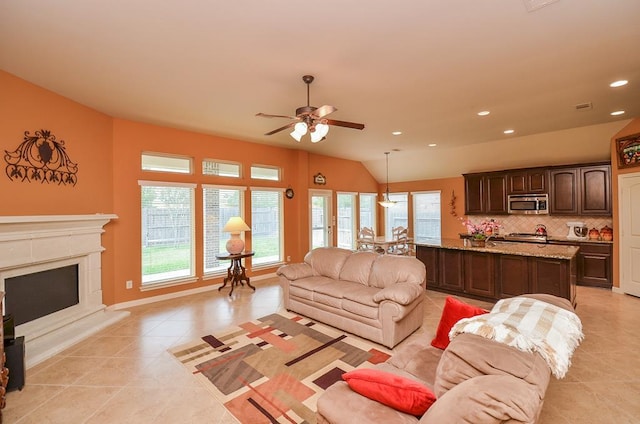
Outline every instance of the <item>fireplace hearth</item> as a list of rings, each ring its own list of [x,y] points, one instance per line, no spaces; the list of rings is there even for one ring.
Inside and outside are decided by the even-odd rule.
[[[24,336],[26,345],[26,363],[28,368],[50,357],[107,326],[129,315],[127,311],[108,311],[102,302],[101,253],[104,249],[101,244],[101,234],[105,231],[103,227],[112,219],[116,219],[117,215],[97,214],[93,215],[0,216],[0,291],[7,292],[5,301],[13,310],[9,311],[17,318],[16,337]],[[58,283],[55,278],[49,278],[59,269],[66,269],[67,277],[77,280],[72,283]],[[67,291],[67,295],[57,298],[60,291]],[[62,284],[54,289],[51,284]],[[12,296],[22,297],[12,300]],[[34,296],[30,300],[24,296]],[[39,311],[28,310],[32,307]]]

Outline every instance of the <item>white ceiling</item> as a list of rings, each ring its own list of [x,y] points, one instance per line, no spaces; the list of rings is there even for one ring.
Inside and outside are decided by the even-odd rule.
[[[112,116],[361,161],[380,182],[385,179],[385,151],[399,149],[390,155],[390,181],[408,181],[451,176],[470,171],[515,166],[533,166],[577,160],[607,159],[609,138],[630,119],[640,115],[640,0],[561,0],[529,13],[523,0],[370,0],[366,1],[325,0],[321,2],[223,0],[0,0],[0,69]],[[338,109],[329,118],[366,124],[364,131],[332,127],[325,141],[312,145],[307,136],[298,144],[284,131],[268,137],[262,134],[286,124],[288,120],[255,117],[258,112],[293,116],[297,107],[306,105],[306,88],[301,78],[305,73],[316,76],[311,92],[311,106],[332,105]],[[618,79],[629,79],[629,85],[612,90],[608,83]],[[594,109],[577,111],[575,105],[591,101]],[[562,136],[557,131],[596,125]],[[609,113],[620,108],[627,112],[618,118]],[[478,117],[477,111],[491,110],[489,117]],[[508,137],[501,132],[509,127],[516,131]],[[400,137],[390,135],[395,129],[404,132]]]

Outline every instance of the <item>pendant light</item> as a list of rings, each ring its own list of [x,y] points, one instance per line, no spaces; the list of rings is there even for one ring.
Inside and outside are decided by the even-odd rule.
[[[386,158],[386,191],[385,196],[383,200],[378,202],[382,207],[386,208],[393,207],[396,203],[396,201],[391,201],[389,198],[389,176],[388,178],[389,173],[388,156],[390,152],[385,152]]]

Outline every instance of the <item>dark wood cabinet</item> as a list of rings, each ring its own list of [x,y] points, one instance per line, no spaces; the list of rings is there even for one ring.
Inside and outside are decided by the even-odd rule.
[[[462,293],[464,290],[463,265],[463,252],[459,250],[439,249],[438,262],[439,260],[438,273],[439,284],[435,287]]]
[[[596,165],[551,169],[550,174],[550,213],[557,215],[602,215],[611,216],[612,212],[611,203],[611,168],[609,164],[600,164]]]
[[[469,215],[472,214],[479,214],[483,213],[485,208],[484,203],[484,176],[476,174],[472,175],[465,175],[465,214]]]
[[[550,171],[550,192],[549,196],[550,206],[550,214],[578,215],[578,192],[577,188],[578,176],[578,171],[574,168],[566,169],[554,169]]]
[[[549,212],[553,215],[592,216],[596,215],[612,216],[611,167],[609,163],[600,162],[591,164],[522,169],[482,173],[464,174],[465,186],[465,215],[480,214],[495,215],[508,214],[507,198],[512,194],[549,194]]]
[[[582,285],[608,288],[612,288],[612,246],[609,244],[599,244],[579,243],[580,250],[577,255],[577,283]]]
[[[438,249],[434,248],[425,247],[421,247],[421,249],[416,250],[416,255],[417,259],[421,260],[425,265],[426,271],[426,283],[427,289],[439,286],[438,271]]]
[[[501,298],[518,296],[518,295],[531,292],[529,281],[529,277],[528,258],[523,256],[507,255],[500,255],[497,260],[497,268],[496,272],[497,284],[496,284],[499,297]]]
[[[464,293],[485,297],[494,298],[496,293],[494,279],[494,255],[478,252],[469,251],[464,253]]]
[[[469,215],[476,214],[505,214],[508,212],[507,207],[507,195],[506,174],[502,173],[488,173],[486,174],[468,174],[464,176],[465,180],[465,214]]]
[[[507,187],[507,194],[544,194],[548,193],[547,182],[546,169],[527,169],[523,170],[512,171],[508,172],[506,177]]]
[[[579,213],[585,215],[612,215],[611,198],[611,169],[610,165],[600,165],[598,166],[581,167],[579,170],[579,186],[580,192]]]
[[[570,269],[566,265],[566,261],[549,258],[533,258],[530,262],[530,274],[532,291],[538,293],[546,293],[555,295],[560,297],[569,298],[569,289],[566,285],[561,283],[569,278]]]
[[[576,264],[575,259],[552,259],[545,257],[515,255],[442,247],[431,247],[418,244],[416,248],[416,257],[424,263],[427,270],[427,288],[439,291],[492,301],[507,297],[511,297],[529,293],[547,293],[566,298],[575,304]]]
[[[486,176],[484,180],[486,196],[485,200],[486,202],[485,213],[490,214],[506,214],[508,211],[507,205],[506,184],[506,176],[503,174],[492,174]]]

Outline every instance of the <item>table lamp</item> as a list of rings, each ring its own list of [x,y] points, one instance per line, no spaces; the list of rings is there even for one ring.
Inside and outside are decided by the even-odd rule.
[[[240,237],[240,233],[246,231],[250,231],[250,229],[241,217],[231,217],[224,226],[223,231],[231,233],[231,238],[227,241],[226,246],[226,250],[231,254],[237,254],[241,253],[244,249],[244,241]]]

